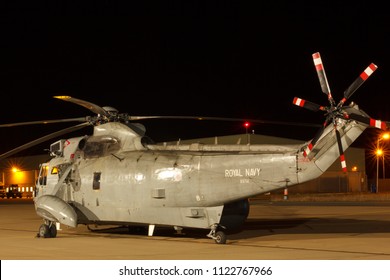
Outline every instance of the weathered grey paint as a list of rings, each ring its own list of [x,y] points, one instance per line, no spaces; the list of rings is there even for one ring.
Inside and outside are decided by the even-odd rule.
[[[93,136],[75,138],[66,140],[63,154],[54,158],[48,163],[47,185],[37,183],[38,195],[36,205],[38,214],[54,205],[71,205],[77,213],[78,223],[149,224],[205,228],[219,223],[225,204],[314,179],[321,175],[339,156],[333,125],[327,127],[312,153],[306,159],[301,152],[307,143],[296,145],[207,145],[197,144],[175,145],[148,145],[143,143],[143,139],[127,126],[120,123],[106,123],[95,128]],[[344,150],[353,143],[366,127],[355,122],[342,120],[338,125]],[[52,201],[47,206],[38,198],[43,195],[54,195],[64,202]],[[52,217],[56,221],[57,210],[53,210],[52,216],[45,214],[44,218]],[[53,167],[58,167],[59,173],[52,174]]]

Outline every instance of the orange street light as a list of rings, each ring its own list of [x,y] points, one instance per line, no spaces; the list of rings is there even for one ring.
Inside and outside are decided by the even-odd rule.
[[[379,144],[381,140],[386,140],[390,139],[390,133],[387,132],[380,135],[377,140],[377,145],[375,153],[376,155],[377,163],[376,182],[376,191],[378,194],[379,190],[379,157],[383,156],[383,178],[385,178],[385,171],[384,158],[385,154],[383,150],[381,148],[380,150]]]
[[[15,173],[21,171],[16,167],[12,167],[12,172]]]

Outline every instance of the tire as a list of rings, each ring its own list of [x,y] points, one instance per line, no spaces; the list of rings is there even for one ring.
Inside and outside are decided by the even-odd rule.
[[[215,235],[215,239],[214,239],[217,244],[226,244],[227,237],[226,234],[222,231],[217,231]]]
[[[45,238],[49,238],[50,236],[50,230],[48,225],[44,224],[42,224],[39,229],[39,237]]]
[[[49,228],[50,236],[51,238],[55,238],[57,235],[57,228],[55,223],[54,224],[53,222]]]

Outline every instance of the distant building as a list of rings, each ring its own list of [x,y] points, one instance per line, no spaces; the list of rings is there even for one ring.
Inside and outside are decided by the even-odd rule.
[[[19,190],[22,194],[23,197],[32,197],[34,192],[35,186],[35,181],[37,177],[39,169],[39,164],[47,161],[50,159],[50,155],[35,155],[37,156],[20,157],[8,158],[4,160],[0,161],[0,169],[1,179],[0,186],[6,190],[11,185],[18,185]]]

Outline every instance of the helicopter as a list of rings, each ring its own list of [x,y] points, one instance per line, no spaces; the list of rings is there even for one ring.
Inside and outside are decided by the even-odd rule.
[[[181,144],[154,143],[146,135],[146,128],[138,122],[143,119],[164,118],[164,116],[133,116],[121,113],[111,107],[101,107],[91,102],[69,96],[54,96],[54,98],[82,106],[97,115],[68,119],[5,124],[0,127],[61,122],[81,122],[76,125],[45,136],[0,155],[1,159],[38,144],[88,126],[93,126],[93,134],[58,140],[50,145],[50,160],[41,164],[36,183],[34,205],[36,212],[43,220],[37,235],[43,238],[53,238],[57,236],[57,223],[72,227],[83,225],[141,226],[147,228],[148,236],[153,236],[156,227],[172,227],[177,231],[187,228],[210,230],[207,236],[219,244],[226,244],[228,232],[241,227],[248,217],[251,197],[302,183],[320,177],[339,157],[342,169],[346,172],[345,150],[369,127],[387,130],[388,123],[370,117],[354,103],[344,104],[378,67],[372,62],[345,91],[342,99],[337,104],[332,96],[319,52],[312,55],[322,92],[327,96],[329,106],[323,106],[297,97],[293,98],[293,104],[315,112],[324,112],[325,120],[313,138],[301,144],[287,145],[254,144],[240,145],[203,144],[199,143]],[[195,119],[200,117],[182,116],[165,116],[171,118]],[[224,118],[203,118],[229,120]]]

